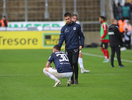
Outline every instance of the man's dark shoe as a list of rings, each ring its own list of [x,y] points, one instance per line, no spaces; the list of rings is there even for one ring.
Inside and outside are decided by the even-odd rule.
[[[119,65],[119,67],[126,67],[123,65]]]
[[[71,84],[74,84],[74,80],[71,80]]]
[[[74,84],[78,84],[78,80],[76,79],[75,78]]]

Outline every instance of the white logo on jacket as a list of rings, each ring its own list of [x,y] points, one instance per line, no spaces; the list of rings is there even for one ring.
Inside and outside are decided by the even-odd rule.
[[[76,27],[73,27],[73,30],[76,30]]]
[[[114,35],[114,32],[108,32],[109,35]]]
[[[66,28],[65,31],[65,33],[70,31]]]

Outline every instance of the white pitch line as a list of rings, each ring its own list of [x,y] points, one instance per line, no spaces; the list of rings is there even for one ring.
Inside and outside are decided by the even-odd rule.
[[[4,74],[2,75],[1,73],[0,77],[27,77],[31,76],[29,77],[34,76],[46,76],[43,74]],[[92,74],[86,73],[84,74],[78,74],[81,75],[131,75],[129,74],[112,74],[114,73],[106,74],[102,74],[104,73],[100,74],[94,74],[90,73]]]
[[[92,54],[87,53],[83,53],[81,54],[92,56],[103,58],[104,58],[104,56]],[[121,59],[121,61],[128,62],[132,63],[132,61],[128,60]],[[117,58],[114,58],[114,60],[117,60]]]
[[[45,74],[4,74],[2,75],[1,73],[0,77],[4,77],[9,76],[9,77],[12,76],[16,76],[14,77],[18,76],[16,77],[23,76],[40,76]]]
[[[84,73],[86,74],[78,74],[81,75],[131,75],[129,74],[112,74],[114,73],[106,74],[95,74],[89,73],[91,74],[88,73]]]

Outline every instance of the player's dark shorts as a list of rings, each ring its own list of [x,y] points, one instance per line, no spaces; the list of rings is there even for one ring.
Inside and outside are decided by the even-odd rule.
[[[108,43],[106,43],[102,42],[100,47],[104,48],[102,49],[107,49],[108,47]]]
[[[66,51],[66,53],[68,57],[71,64],[78,63],[79,50],[80,49],[75,49],[71,51]]]

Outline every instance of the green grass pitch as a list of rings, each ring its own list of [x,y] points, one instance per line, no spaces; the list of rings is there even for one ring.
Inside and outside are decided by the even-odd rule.
[[[127,67],[123,68],[119,68],[118,65],[117,60],[114,60],[114,63],[115,67],[113,68],[110,67],[110,63],[102,63],[104,59],[101,50],[98,48],[84,48],[83,50],[82,48],[82,53],[87,53],[83,55],[83,60],[85,69],[92,71],[89,73],[81,74],[80,71],[80,67],[79,70],[79,84],[77,85],[71,85],[70,87],[66,87],[66,79],[60,79],[62,84],[58,87],[54,88],[52,86],[54,85],[54,81],[45,75],[44,76],[43,70],[49,57],[52,52],[52,50],[46,50],[42,49],[38,50],[0,50],[0,100],[132,100],[132,50],[126,50],[121,52],[121,59],[123,59],[122,63]],[[89,54],[99,55],[101,56],[97,56],[85,55],[88,53]],[[111,53],[109,47],[109,54]],[[53,63],[52,66],[54,66]],[[129,61],[131,62],[126,62]]]

